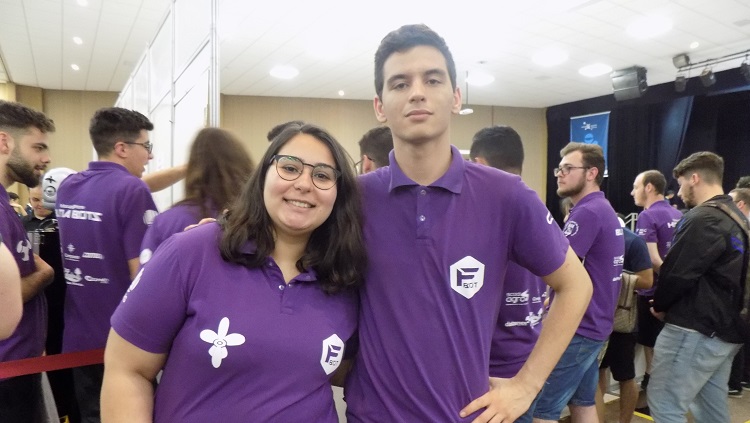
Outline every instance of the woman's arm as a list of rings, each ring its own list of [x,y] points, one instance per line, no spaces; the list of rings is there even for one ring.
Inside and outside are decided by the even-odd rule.
[[[105,369],[101,397],[101,422],[110,423],[125,422],[144,423],[153,421],[154,394],[153,383],[157,374],[162,368],[166,360],[167,354],[155,354],[140,349],[123,338],[112,329],[109,334],[104,357]]]

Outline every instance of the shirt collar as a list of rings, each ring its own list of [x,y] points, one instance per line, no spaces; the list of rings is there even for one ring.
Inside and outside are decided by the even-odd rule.
[[[293,280],[300,282],[312,282],[317,281],[317,275],[314,269],[308,267],[305,271],[293,278]],[[248,240],[243,245],[240,249],[241,254],[254,255],[257,251],[257,246],[255,242]],[[267,263],[276,263],[270,255],[267,259]]]
[[[466,161],[461,155],[460,151],[455,146],[451,145],[451,162],[449,168],[443,175],[430,185],[432,187],[438,187],[457,194],[461,193],[466,165]],[[389,192],[401,186],[417,186],[418,184],[405,175],[396,161],[393,149],[389,154],[390,170],[390,174],[391,178],[389,188]]]

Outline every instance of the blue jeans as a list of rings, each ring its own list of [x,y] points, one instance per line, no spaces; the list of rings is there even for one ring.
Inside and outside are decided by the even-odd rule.
[[[729,423],[730,419],[727,401],[728,380],[733,358],[741,346],[723,341],[716,337],[710,338],[698,332],[666,323],[655,343],[651,374],[647,395],[651,415],[658,423],[687,423],[686,413],[691,410],[696,422]]]
[[[563,409],[566,405],[591,406],[595,405],[595,397],[598,381],[598,355],[602,349],[605,341],[598,341],[575,334],[571,342],[548,378],[538,397],[538,401],[532,415],[536,418],[546,420],[558,420]]]

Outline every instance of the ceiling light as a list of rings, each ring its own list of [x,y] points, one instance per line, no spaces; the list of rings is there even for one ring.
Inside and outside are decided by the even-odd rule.
[[[83,41],[80,37],[76,36],[74,37],[73,38],[73,42],[78,45],[82,45]]]
[[[740,66],[740,71],[741,75],[745,78],[746,81],[750,82],[750,63],[747,58],[746,58]]]
[[[459,111],[459,115],[469,115],[474,113],[473,109],[468,106],[469,98],[469,73],[467,70],[466,75],[466,80],[465,78],[466,85],[465,98],[466,102],[464,107]]]
[[[672,29],[673,25],[672,21],[669,18],[654,16],[646,17],[638,19],[629,25],[626,30],[629,35],[637,39],[645,39],[652,38],[665,33]]]
[[[690,64],[690,60],[689,56],[685,53],[684,53],[676,55],[672,58],[673,64],[677,69],[682,68],[687,66]]]
[[[485,72],[481,71],[473,71],[467,74],[466,83],[475,86],[485,86],[495,81],[495,77]]]
[[[700,43],[696,41],[692,42],[689,47],[691,48],[689,49],[695,49],[699,47],[700,45]]]
[[[80,69],[80,67],[76,64],[71,64],[71,68],[75,71],[79,71]]]
[[[538,52],[532,56],[532,61],[538,65],[547,67],[551,66],[555,66],[560,64],[564,62],[569,58],[568,53],[560,49],[553,48]]]
[[[471,108],[465,107],[467,108],[464,108],[459,111],[459,115],[469,115],[474,113],[473,109]]]
[[[589,65],[585,66],[579,69],[579,74],[588,77],[595,77],[603,75],[612,72],[612,67],[605,64],[599,63]]]
[[[345,91],[343,90],[339,90],[338,93],[338,95],[343,97],[345,95]]]
[[[675,80],[674,85],[675,83],[675,91],[678,92],[683,92],[686,90],[687,82],[688,84],[688,79],[683,75],[678,75]]]
[[[81,6],[86,6],[88,5],[88,1],[86,0],[77,0],[77,3]]]
[[[277,78],[282,79],[292,79],[298,75],[299,71],[295,68],[291,66],[287,65],[278,65],[270,70],[270,75]]]
[[[716,79],[714,74],[711,69],[707,67],[703,71],[700,75],[700,78],[702,83],[704,87],[709,87],[715,84],[716,83]]]

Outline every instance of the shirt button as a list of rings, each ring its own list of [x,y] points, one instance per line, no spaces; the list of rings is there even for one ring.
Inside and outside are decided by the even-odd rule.
[[[284,290],[285,286],[284,288],[284,285],[280,285],[278,286],[279,290]]]
[[[424,215],[420,215],[419,218],[420,222],[424,222],[426,219],[426,217]]]
[[[420,192],[420,193],[422,196],[426,195],[426,190],[422,189]]]

